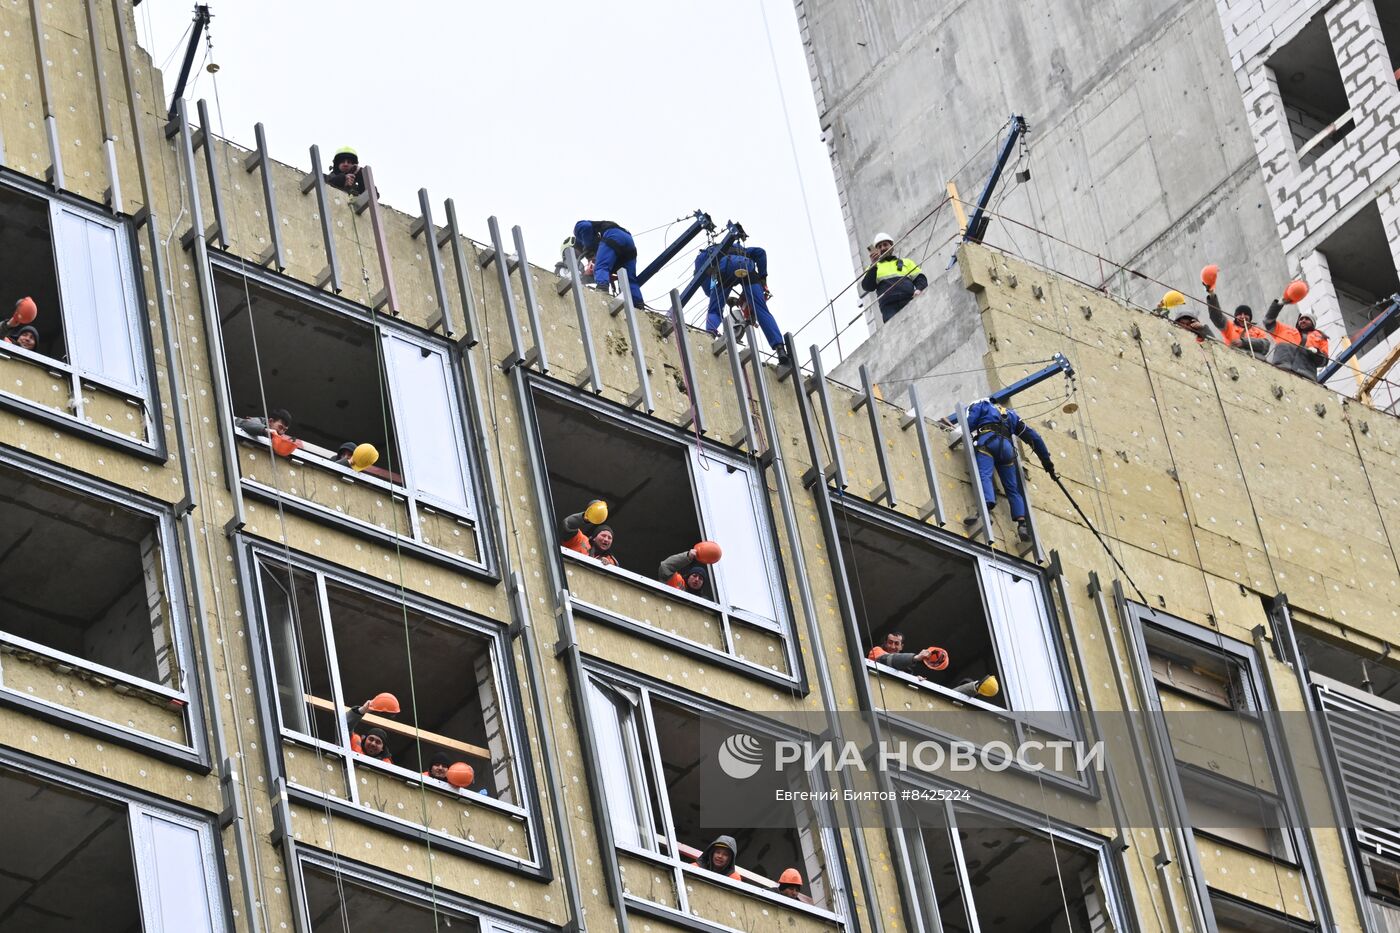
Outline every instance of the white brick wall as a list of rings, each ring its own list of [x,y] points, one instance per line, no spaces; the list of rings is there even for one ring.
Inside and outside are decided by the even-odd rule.
[[[1315,251],[1318,244],[1341,221],[1375,198],[1380,206],[1392,255],[1400,269],[1400,201],[1385,188],[1400,178],[1400,90],[1392,71],[1373,0],[1217,0],[1217,9],[1241,90],[1275,218],[1290,264],[1301,269],[1313,290],[1304,304],[1336,344],[1344,330],[1324,257]],[[1356,127],[1308,166],[1300,165],[1289,121],[1276,78],[1265,61],[1319,14],[1324,17]]]

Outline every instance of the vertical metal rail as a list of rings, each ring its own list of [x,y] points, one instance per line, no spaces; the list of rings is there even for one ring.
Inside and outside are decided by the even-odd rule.
[[[313,171],[302,181],[301,190],[303,196],[313,190],[316,194],[317,206],[327,263],[325,268],[316,279],[315,286],[319,289],[324,289],[328,284],[336,294],[342,292],[343,284],[341,278],[334,232],[331,222],[329,196],[323,174],[320,169],[321,158],[318,146],[313,144],[309,147]]]
[[[130,58],[131,41],[124,18],[125,0],[111,0],[142,198],[141,219],[147,231],[167,373],[170,380],[171,409],[176,431],[176,447],[188,506],[179,510],[185,556],[191,576],[191,590],[196,618],[190,624],[197,642],[198,676],[204,701],[208,705],[210,730],[213,736],[215,766],[219,775],[221,795],[228,818],[222,825],[231,825],[241,873],[245,915],[252,933],[260,933],[261,927],[254,889],[256,874],[250,859],[248,844],[249,826],[237,784],[237,775],[226,741],[212,649],[207,630],[209,617],[204,601],[204,584],[195,544],[198,535],[192,512],[198,507],[196,475],[186,428],[183,386],[176,355],[175,327],[168,300],[168,275],[163,259],[163,246],[152,194],[148,157],[141,128],[143,115],[133,77],[135,70]]]
[[[808,395],[815,391],[818,395],[821,406],[823,423],[827,434],[827,442],[830,449],[830,463],[821,475],[825,481],[834,481],[839,488],[844,489],[848,486],[843,457],[819,347],[814,344],[810,347],[812,375],[803,380],[802,390]],[[814,459],[814,469],[818,465]]]
[[[963,447],[971,485],[977,506],[977,515],[985,542],[990,546],[995,544],[995,535],[990,512],[986,502],[981,485],[977,454],[967,416],[967,408],[959,400],[956,412],[957,435],[950,443],[950,447],[959,445]],[[969,537],[976,531],[975,527],[969,530]]]
[[[471,285],[471,277],[462,244],[463,237],[460,232],[454,202],[450,198],[445,201],[444,207],[447,221],[447,228],[439,241],[439,248],[446,242],[450,242],[460,299],[462,303],[464,331],[461,338],[462,343],[467,347],[475,346],[478,341],[478,330],[475,300]],[[455,334],[448,335],[455,338]]]
[[[732,321],[729,316],[725,315],[722,322],[723,332],[723,343],[726,348],[741,426],[729,438],[730,444],[737,447],[742,441],[752,453],[758,453],[752,414],[746,390],[746,382],[743,370],[742,351],[738,348]]]
[[[260,122],[255,125],[256,150],[244,160],[244,171],[249,174],[261,167],[261,181],[269,232],[270,246],[258,258],[259,265],[266,266],[273,262],[277,271],[283,271],[286,266],[281,237],[279,219],[276,207],[270,160],[268,155],[263,124]]]
[[[703,402],[695,375],[683,310],[680,302],[678,290],[672,289],[670,295],[671,303],[669,328],[677,337],[678,353],[689,399],[690,408],[680,426],[693,429],[700,434],[705,434],[707,430],[703,410]]]
[[[624,312],[638,380],[638,389],[628,396],[625,403],[629,407],[635,407],[640,404],[647,415],[655,412],[655,405],[652,393],[638,326],[636,310],[633,305],[627,271],[620,268],[617,271],[621,301],[620,305],[615,303],[609,314],[615,317],[619,312]]]
[[[36,64],[46,138],[50,153],[51,163],[48,173],[48,182],[57,189],[66,188],[56,118],[53,110],[52,95],[47,66],[47,54],[43,23],[40,11],[40,0],[29,0],[31,22],[36,53]]]
[[[1269,612],[1276,631],[1276,639],[1285,645],[1286,660],[1294,671],[1301,692],[1313,742],[1326,788],[1330,810],[1336,826],[1357,915],[1366,930],[1370,931],[1372,924],[1362,893],[1365,889],[1357,863],[1343,803],[1342,780],[1330,739],[1325,734],[1321,719],[1322,710],[1317,701],[1306,660],[1299,647],[1285,595],[1280,593],[1273,598]]]
[[[862,363],[859,368],[863,392],[851,404],[852,412],[859,411],[862,407],[866,408],[879,470],[881,477],[881,484],[873,489],[869,496],[872,501],[878,502],[884,499],[890,507],[895,507],[896,501],[878,411],[875,404],[877,400],[867,365]]]
[[[488,227],[492,245],[490,251],[483,254],[480,261],[483,267],[494,263],[512,346],[511,353],[498,362],[502,370],[508,372],[516,366],[527,362],[510,279],[510,261],[504,252],[497,218],[494,215],[488,218]]]
[[[1018,542],[1018,547],[1024,545],[1020,552],[1023,557],[1028,549],[1037,563],[1042,563],[1045,558],[1044,552],[1041,546],[1030,492],[1029,473],[1025,459],[1017,449],[1016,454],[1016,469],[1021,480],[1022,495],[1026,511],[1026,522],[1030,535],[1030,542]]]
[[[1143,715],[1142,710],[1135,710],[1119,659],[1121,655],[1126,658],[1129,647],[1122,651],[1114,634],[1109,613],[1105,604],[1102,586],[1096,572],[1089,573],[1088,594],[1095,602],[1096,612],[1113,673],[1123,719],[1123,728],[1128,734],[1143,796],[1151,814],[1161,814],[1163,806],[1154,787],[1149,755],[1142,747],[1142,741],[1133,722],[1134,712]],[[1173,930],[1182,933],[1183,927],[1172,892],[1174,887],[1167,868],[1174,862],[1166,830],[1158,820],[1153,823],[1158,852],[1154,859],[1161,893],[1168,910]]]
[[[428,329],[442,328],[444,335],[452,339],[455,329],[439,252],[442,241],[433,222],[430,199],[426,188],[420,188],[418,194],[421,216],[411,227],[410,234],[413,239],[422,234],[438,308],[438,314],[428,322]]]
[[[242,528],[246,521],[237,448],[232,426],[233,411],[219,317],[214,293],[192,140],[185,102],[181,99],[176,106],[176,119],[169,124],[165,131],[167,137],[179,136],[178,155],[185,174],[188,190],[191,227],[182,237],[182,244],[194,251],[194,262],[204,314],[207,347],[217,410],[218,425],[228,488],[233,502],[234,514],[225,530]]]
[[[1148,707],[1144,712],[1144,726],[1149,754],[1148,761],[1152,762],[1161,781],[1164,809],[1153,812],[1169,812],[1174,828],[1171,836],[1177,848],[1179,862],[1186,876],[1190,896],[1188,902],[1192,909],[1197,928],[1210,933],[1218,933],[1213,910],[1210,905],[1208,887],[1195,845],[1188,839],[1189,811],[1181,789],[1175,755],[1167,728],[1160,715],[1153,715],[1161,712],[1159,703],[1153,703],[1153,698],[1159,696],[1150,676],[1146,645],[1140,626],[1129,623],[1131,617],[1120,580],[1114,579],[1112,583],[1113,602],[1127,639],[1125,654],[1128,662],[1128,671],[1138,692]]]
[[[221,247],[227,249],[229,244],[228,229],[223,204],[223,200],[219,185],[213,146],[212,124],[210,120],[206,101],[202,98],[196,103],[200,121],[200,129],[192,137],[194,147],[203,149],[213,212],[215,221],[213,226],[206,232],[206,240],[216,234]]]
[[[571,246],[564,251],[564,261],[569,278],[557,287],[557,293],[561,295],[566,291],[571,291],[579,329],[580,339],[585,359],[584,367],[573,383],[580,388],[586,387],[595,394],[601,394],[603,387],[599,374],[591,325],[585,300],[584,288],[581,281],[581,274],[575,249]]]
[[[929,499],[919,508],[918,517],[920,521],[927,521],[931,516],[939,526],[945,525],[946,518],[926,424],[923,414],[917,390],[912,386],[910,390],[911,410],[901,418],[900,428],[907,431],[910,426],[915,427],[926,484],[929,491]]]
[[[543,330],[533,278],[533,272],[529,264],[521,226],[515,225],[512,229],[513,242],[516,250],[517,263],[516,268],[520,278],[526,309],[526,315],[531,331],[534,345],[527,355],[527,366],[531,363],[537,366],[540,372],[547,373],[549,369]]]
[[[105,71],[101,59],[101,43],[99,39],[99,25],[96,8],[97,0],[83,0],[87,23],[92,60],[103,151],[109,183],[105,199],[112,211],[119,214],[125,212],[116,157],[115,138],[112,128],[108,104],[108,89]]]
[[[390,259],[386,235],[383,225],[377,191],[371,166],[365,165],[361,170],[366,188],[365,192],[354,200],[353,207],[357,215],[369,210],[371,227],[375,242],[383,285],[382,290],[371,299],[371,306],[376,310],[386,307],[391,315],[397,317],[401,312]]]

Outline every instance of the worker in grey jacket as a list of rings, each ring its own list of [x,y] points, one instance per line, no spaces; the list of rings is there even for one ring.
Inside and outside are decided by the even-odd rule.
[[[1277,321],[1285,302],[1276,298],[1271,304],[1263,322],[1263,328],[1274,337],[1274,345],[1268,361],[1279,368],[1296,374],[1313,381],[1317,381],[1319,369],[1329,360],[1329,344],[1325,335],[1316,328],[1314,320],[1310,314],[1300,313],[1293,327]]]
[[[292,425],[292,418],[286,409],[277,408],[270,411],[265,419],[260,416],[235,418],[235,426],[246,433],[256,437],[265,437],[271,434],[278,434],[285,435]]]

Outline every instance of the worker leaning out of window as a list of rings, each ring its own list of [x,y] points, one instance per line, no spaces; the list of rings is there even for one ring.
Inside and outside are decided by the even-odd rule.
[[[861,281],[862,293],[876,292],[883,321],[887,322],[928,287],[927,277],[913,260],[898,257],[894,252],[895,238],[889,233],[879,232],[868,246],[868,255],[873,265],[867,268]]]

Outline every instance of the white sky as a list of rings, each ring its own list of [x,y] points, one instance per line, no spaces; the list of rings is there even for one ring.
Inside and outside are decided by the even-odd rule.
[[[192,75],[193,97],[208,99],[215,132],[248,145],[256,122],[263,122],[273,158],[309,168],[309,145],[318,144],[325,160],[341,145],[351,145],[373,168],[383,200],[416,216],[418,188],[428,188],[439,224],[443,199],[453,197],[465,234],[486,241],[486,216],[497,214],[508,239],[510,226],[521,224],[533,263],[552,267],[561,241],[577,219],[609,219],[637,234],[641,268],[662,248],[666,223],[702,207],[720,224],[737,219],[770,257],[771,309],[785,332],[817,314],[854,276],[827,150],[824,146],[793,5],[787,0],[630,0],[582,3],[536,0],[508,2],[212,0],[212,34],[222,126],[202,47]],[[165,73],[168,94],[177,76],[193,4],[175,0],[145,0],[137,8],[138,36]],[[650,304],[681,282],[693,264],[693,248],[643,289]],[[827,343],[834,332],[830,310],[797,336],[799,347]],[[843,326],[860,314],[855,288],[836,301],[835,316]],[[774,55],[795,141],[799,180],[775,74]],[[846,353],[866,334],[859,322],[840,338]],[[686,306],[692,321],[703,299]]]

